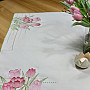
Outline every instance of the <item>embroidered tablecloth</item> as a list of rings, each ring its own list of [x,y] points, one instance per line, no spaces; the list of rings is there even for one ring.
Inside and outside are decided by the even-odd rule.
[[[74,60],[75,56],[81,52],[82,52],[83,42],[85,30],[83,27],[79,26],[72,27],[72,16],[67,14],[68,13],[56,12],[51,12],[49,13],[15,13],[11,24],[8,32],[4,40],[1,51],[0,56],[0,75],[7,78],[7,74],[9,70],[12,70],[16,68],[21,69],[24,71],[25,71],[30,68],[36,68],[38,73],[40,73],[40,77],[48,77],[48,78],[43,84],[41,90],[90,90],[90,68],[89,68],[85,70],[77,70],[74,64]]]

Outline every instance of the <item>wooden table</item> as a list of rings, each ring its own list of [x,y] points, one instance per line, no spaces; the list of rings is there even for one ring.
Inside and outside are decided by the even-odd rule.
[[[41,12],[58,12],[62,11],[65,7],[58,2],[61,1],[65,1],[63,0],[2,0],[4,1],[0,1],[0,47],[1,47],[3,40],[7,32],[9,27],[14,13],[26,13]]]

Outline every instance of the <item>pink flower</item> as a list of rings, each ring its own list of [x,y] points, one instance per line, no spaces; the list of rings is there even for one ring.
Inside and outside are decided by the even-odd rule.
[[[29,90],[40,90],[41,88],[42,82],[41,82],[37,80],[33,81],[35,82],[31,82],[33,83],[29,86]]]
[[[9,87],[11,86],[7,83],[4,83],[2,88],[4,89],[2,90],[14,90],[14,88],[13,87]]]
[[[21,70],[22,69],[18,70],[20,69],[16,69],[14,70],[10,70],[9,73],[9,78],[18,77],[22,74],[20,72]]]
[[[66,0],[65,2],[71,5],[74,3],[74,0]]]
[[[42,20],[38,17],[31,19],[34,21],[38,21]]]
[[[81,14],[80,11],[74,10],[74,13],[77,14]]]
[[[18,27],[20,28],[26,29],[30,26],[27,25],[23,25],[25,24],[21,25]]]
[[[15,78],[17,77],[13,77],[10,81],[9,83],[8,81],[8,85],[10,85],[10,87],[17,88],[19,88],[23,86],[25,82],[24,78],[22,76],[21,78],[19,77]]]
[[[42,24],[38,23],[32,23],[32,26],[40,26]]]
[[[28,70],[25,75],[26,75],[26,77],[32,78],[35,74],[36,73],[36,69],[31,68],[31,69]]]
[[[22,17],[24,18],[20,19],[26,23],[32,23],[33,20],[28,17]]]
[[[74,6],[71,6],[70,10],[73,14],[74,12],[75,11],[80,12],[80,9]]]
[[[74,15],[72,17],[77,21],[81,21],[83,17],[81,14],[78,14],[74,13]]]

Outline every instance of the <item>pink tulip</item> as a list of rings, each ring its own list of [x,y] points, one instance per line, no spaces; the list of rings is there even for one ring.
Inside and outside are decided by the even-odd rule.
[[[74,0],[66,0],[65,2],[71,5],[74,3]]]
[[[4,83],[2,88],[4,89],[2,90],[14,90],[14,88],[13,87],[9,87],[11,86],[7,83]]]
[[[25,24],[21,25],[18,27],[20,28],[26,29],[30,26],[27,25],[23,25]]]
[[[10,70],[9,73],[9,78],[18,77],[21,75],[20,71],[22,70],[16,69],[14,70]]]
[[[38,23],[32,23],[32,26],[40,26],[42,24]]]
[[[10,82],[7,83],[11,86],[9,87],[18,88],[19,88],[23,86],[25,82],[25,81],[23,77],[20,78],[20,77],[15,78],[17,77],[13,77],[10,81]]]
[[[80,12],[80,9],[74,6],[71,6],[70,10],[73,14],[74,12],[75,11]]]
[[[31,69],[28,70],[25,75],[26,75],[26,77],[32,78],[35,74],[36,73],[36,69],[31,68]]]
[[[42,20],[38,17],[31,19],[34,21],[38,21]]]
[[[40,90],[41,88],[42,82],[41,82],[37,80],[36,80],[29,86],[29,90]]]
[[[74,13],[77,14],[81,14],[80,11],[74,10]]]
[[[72,17],[77,21],[81,21],[83,17],[81,14],[78,14],[74,13],[74,15]]]
[[[22,17],[24,18],[20,19],[26,23],[32,23],[33,20],[28,17]]]

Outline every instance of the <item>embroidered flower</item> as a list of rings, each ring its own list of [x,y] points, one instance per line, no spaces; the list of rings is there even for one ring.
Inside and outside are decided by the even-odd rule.
[[[28,17],[22,17],[24,18],[20,19],[26,23],[32,23],[33,19],[31,19]]]
[[[32,26],[40,26],[42,24],[38,23],[32,23]]]
[[[21,25],[18,27],[20,28],[26,29],[30,26],[27,25],[23,25],[25,24]]]
[[[34,21],[38,21],[42,20],[38,17],[31,19]]]
[[[8,81],[8,85],[10,85],[10,87],[17,88],[19,88],[23,86],[25,82],[25,81],[23,77],[20,78],[20,77],[15,78],[14,76],[10,81],[9,83]]]
[[[18,77],[21,75],[20,71],[22,70],[20,69],[16,69],[14,70],[10,70],[9,73],[9,78]]]
[[[4,83],[2,87],[3,89],[4,90],[14,90],[14,88],[13,87],[9,87],[11,86],[7,83]]]
[[[28,16],[30,17],[24,16],[26,17],[15,17],[13,20],[13,24],[11,24],[11,29],[14,30],[19,30],[19,28],[24,29],[30,30],[30,27],[38,26],[42,25],[40,23],[36,23],[41,20],[39,17],[35,17],[35,18],[32,16]]]
[[[3,85],[1,85],[3,90],[16,90],[17,89],[23,90],[24,88],[25,90],[40,90],[41,88],[42,82],[48,78],[45,78],[39,81],[39,80],[36,80],[37,77],[39,74],[35,75],[36,72],[36,69],[33,69],[33,68],[29,69],[26,73],[26,75],[24,74],[24,72],[22,71],[22,77],[13,77],[13,78],[11,78],[11,80],[8,82],[1,76],[2,79],[1,80],[2,82],[6,82]],[[15,70],[10,70],[9,73],[14,72],[16,73],[16,72],[19,72],[19,75],[21,70],[15,69]],[[25,77],[25,76],[27,76]],[[26,78],[26,77],[28,77]],[[34,76],[35,75],[35,76]],[[33,77],[33,78],[32,78]],[[31,79],[30,79],[31,78]]]
[[[36,80],[29,86],[29,90],[40,90],[41,88],[42,82],[38,81],[40,80]]]
[[[32,78],[35,74],[36,73],[36,69],[31,68],[31,69],[28,70],[25,75],[26,75],[26,77]]]

